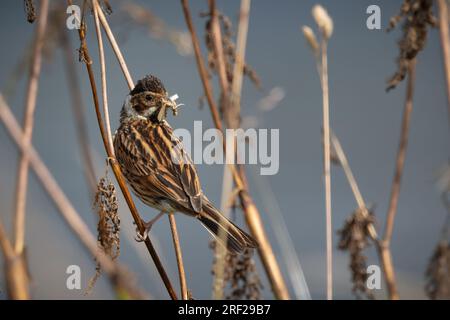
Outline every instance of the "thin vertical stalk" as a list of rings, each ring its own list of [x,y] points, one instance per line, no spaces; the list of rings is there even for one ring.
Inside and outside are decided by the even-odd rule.
[[[217,69],[219,78],[219,82],[221,87],[222,93],[227,99],[227,95],[229,88],[229,84],[226,73],[225,59],[223,50],[222,37],[218,16],[218,12],[216,7],[215,0],[209,0],[209,4],[211,17],[211,27],[213,39],[214,50],[217,61]]]
[[[233,78],[231,88],[231,108],[230,113],[232,114],[231,125],[232,128],[238,127],[239,123],[240,107],[241,95],[243,79],[245,55],[249,20],[249,15],[251,0],[241,0],[241,5],[240,9],[236,47],[235,61],[233,73]]]
[[[397,211],[399,195],[400,193],[401,181],[403,174],[409,135],[409,130],[413,104],[413,99],[415,75],[415,60],[412,60],[409,67],[407,89],[405,105],[402,119],[400,139],[396,160],[395,174],[393,179],[391,193],[388,210],[386,226],[383,239],[389,244],[391,240],[393,231],[394,222]]]
[[[1,248],[6,259],[11,259],[14,257],[15,253],[12,245],[9,240],[7,236],[6,231],[4,228],[2,221],[0,219],[0,248]]]
[[[94,12],[94,16],[96,31],[99,52],[99,56],[101,71],[102,95],[103,108],[103,112],[105,119],[106,131],[108,142],[113,153],[114,153],[113,142],[111,132],[111,128],[108,107],[107,85],[106,80],[106,68],[102,35],[100,27],[99,18],[99,13],[101,10],[97,0],[94,0],[93,3]]]
[[[0,219],[0,248],[3,253],[4,257],[5,276],[6,280],[7,292],[8,298],[14,300],[25,300],[29,299],[28,284],[28,276],[24,257],[16,254],[12,245],[8,238],[2,222]]]
[[[326,257],[327,279],[327,300],[333,300],[333,261],[332,248],[333,250],[332,241],[332,220],[331,197],[331,180],[330,169],[331,165],[330,156],[330,131],[329,108],[329,97],[327,55],[327,42],[324,38],[322,41],[321,64],[321,73],[323,100],[323,137],[324,141],[323,145],[324,159],[324,172],[325,194],[326,227]]]
[[[395,300],[399,299],[399,296],[395,278],[395,274],[390,247],[395,219],[397,211],[402,177],[403,173],[409,136],[409,130],[413,104],[414,84],[415,80],[416,58],[410,61],[408,68],[408,80],[406,92],[406,97],[402,120],[400,139],[397,154],[395,171],[391,189],[390,199],[387,214],[386,224],[382,241],[380,241],[378,248],[381,257],[387,286],[390,299]]]
[[[172,233],[172,238],[174,246],[179,274],[180,285],[181,295],[182,300],[188,300],[188,292],[185,273],[184,265],[182,256],[182,252],[180,244],[179,237],[177,229],[176,221],[173,213],[168,214],[170,226]]]
[[[134,81],[133,81],[122,54],[120,49],[110,28],[106,18],[102,10],[98,10],[98,16],[103,27],[105,31],[112,48],[116,56],[120,66],[123,72],[129,88],[130,90],[134,88]]]
[[[35,111],[42,57],[42,48],[44,44],[44,40],[47,24],[49,0],[41,0],[40,4],[39,13],[34,42],[32,60],[30,67],[28,84],[26,91],[25,114],[23,125],[26,143],[31,144],[34,121],[34,113]],[[17,181],[15,195],[16,195],[15,202],[14,231],[15,239],[14,248],[16,253],[22,254],[25,246],[25,225],[26,203],[28,180],[28,160],[25,154],[22,154],[20,160],[17,172]]]
[[[447,2],[446,0],[438,0],[439,16],[439,24],[440,36],[444,66],[445,77],[447,89],[447,96],[449,124],[450,124],[450,41],[449,36],[450,38],[449,25],[449,14]]]

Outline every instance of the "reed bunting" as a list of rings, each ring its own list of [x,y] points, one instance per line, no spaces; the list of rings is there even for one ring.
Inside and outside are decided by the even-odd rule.
[[[146,204],[161,211],[156,217],[145,224],[146,230],[141,240],[145,239],[152,225],[165,213],[180,212],[196,218],[220,241],[232,252],[241,252],[246,248],[253,248],[258,246],[253,238],[220,213],[203,193],[195,166],[171,127],[166,120],[166,113],[171,109],[175,114],[178,107],[173,100],[169,98],[164,86],[158,78],[150,75],[139,81],[135,87],[126,98],[120,114],[120,125],[114,137],[114,147],[116,156],[125,177],[135,194]]]

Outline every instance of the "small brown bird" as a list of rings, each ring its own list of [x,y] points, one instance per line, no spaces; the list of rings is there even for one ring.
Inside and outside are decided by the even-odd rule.
[[[145,224],[146,230],[143,240],[154,223],[165,213],[180,212],[198,219],[217,239],[226,241],[225,245],[231,252],[241,252],[246,248],[253,248],[258,246],[253,238],[230,221],[219,212],[202,192],[200,182],[194,164],[185,150],[181,142],[165,119],[167,111],[171,109],[175,114],[177,106],[169,97],[162,82],[156,77],[150,75],[139,81],[127,97],[120,114],[120,125],[114,137],[114,146],[116,157],[127,180],[136,195],[146,204],[161,211],[156,217]]]

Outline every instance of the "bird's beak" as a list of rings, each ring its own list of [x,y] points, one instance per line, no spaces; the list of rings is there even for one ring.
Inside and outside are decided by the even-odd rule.
[[[175,101],[174,101],[169,97],[166,96],[163,100],[163,101],[167,108],[168,107],[172,109],[172,110],[176,110],[176,106],[177,108]]]
[[[164,120],[166,116],[166,112],[167,108],[173,109],[172,110],[175,115],[177,106],[175,102],[166,95],[166,96],[162,98],[162,105],[158,113],[158,121],[160,121]]]

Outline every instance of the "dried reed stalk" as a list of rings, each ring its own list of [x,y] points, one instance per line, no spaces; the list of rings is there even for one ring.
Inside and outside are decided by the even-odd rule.
[[[440,36],[441,42],[444,67],[445,76],[447,88],[448,115],[449,119],[450,124],[450,41],[449,36],[450,38],[449,25],[449,16],[448,18],[449,12],[447,2],[446,0],[437,0],[439,11],[439,22]]]
[[[228,99],[228,95],[227,95],[229,88],[229,83],[227,79],[225,62],[224,53],[221,30],[218,15],[218,11],[216,7],[215,0],[209,0],[210,13],[211,17],[211,26],[213,38],[214,52],[216,56],[217,62],[217,67],[219,77],[219,81],[223,95],[224,94],[226,95],[222,98]]]
[[[413,105],[414,84],[415,80],[416,59],[415,58],[409,62],[408,69],[408,79],[405,104],[402,120],[400,139],[396,160],[396,166],[391,189],[391,193],[387,215],[386,223],[383,238],[379,243],[378,249],[381,257],[387,286],[390,299],[394,300],[398,300],[399,296],[395,279],[395,275],[390,246],[393,230],[395,217],[397,212],[398,202],[406,154],[411,116]]]
[[[339,140],[332,131],[330,131],[331,137],[330,135],[331,140],[330,141],[333,148],[339,161],[339,165],[341,166],[344,171],[345,175],[350,186],[356,202],[357,202],[358,207],[361,211],[361,213],[365,218],[369,218],[369,212],[367,206],[361,193],[348,161],[347,157],[343,149]],[[368,225],[368,232],[373,240],[376,242],[378,241],[378,235],[376,230],[373,224]]]
[[[96,31],[99,53],[99,58],[101,70],[100,71],[101,76],[102,92],[103,111],[106,128],[107,139],[113,154],[114,154],[113,142],[112,138],[110,120],[109,116],[108,101],[107,89],[106,74],[106,68],[102,35],[100,27],[99,18],[99,12],[102,10],[99,5],[97,0],[93,0],[94,19],[95,23]]]
[[[244,71],[245,54],[246,48],[247,38],[249,19],[249,15],[251,0],[241,0],[237,38],[236,44],[237,43],[235,59],[231,89],[231,101],[229,113],[231,115],[230,122],[231,128],[237,128],[239,125],[241,95]]]
[[[129,190],[127,186],[119,165],[114,157],[112,146],[108,142],[107,134],[103,122],[99,104],[96,85],[93,70],[91,65],[92,61],[86,44],[85,35],[84,20],[82,26],[78,31],[81,44],[80,53],[83,58],[89,78],[94,104],[98,124],[105,150],[107,154],[109,163],[113,171],[120,188],[129,208],[134,221],[140,233],[144,235],[145,229],[144,224],[138,212]],[[152,258],[166,288],[170,297],[174,300],[177,300],[177,296],[175,291],[154,247],[149,237],[146,237],[145,244]],[[133,85],[131,77],[127,71],[126,66],[120,65],[122,67],[130,89]],[[101,22],[104,16],[101,10],[99,10],[99,17]],[[72,0],[68,0],[69,5],[72,4]],[[118,48],[117,44],[114,40],[114,45]],[[115,54],[121,56],[120,51]],[[102,21],[106,22],[106,18]]]
[[[32,60],[29,72],[29,78],[26,91],[25,114],[23,125],[26,143],[31,144],[34,120],[34,111],[35,111],[42,57],[42,48],[44,44],[44,40],[47,24],[49,0],[41,0],[40,4],[39,13],[32,53]],[[14,250],[19,255],[23,253],[25,244],[25,226],[26,202],[28,179],[28,158],[22,153],[17,172],[17,181],[15,195],[14,233],[15,237]]]
[[[40,182],[69,226],[89,252],[93,255],[106,273],[117,290],[123,290],[128,291],[130,284],[124,279],[126,278],[122,271],[103,251],[98,248],[96,239],[89,231],[89,229],[60,187],[32,145],[27,142],[25,134],[20,128],[10,109],[0,93],[0,119],[4,124],[9,134],[20,149],[22,153],[26,154],[30,164]],[[11,251],[7,247],[6,251]]]
[[[259,212],[248,193],[241,174],[237,171],[235,166],[230,165],[230,169],[232,173],[236,186],[239,191],[239,196],[242,207],[245,213],[245,218],[251,233],[257,241],[259,245],[258,250],[260,256],[274,294],[277,299],[289,299],[289,294],[280,269],[277,262],[262,222]],[[212,87],[211,87],[200,49],[199,41],[193,24],[187,0],[181,0],[182,7],[187,25],[192,38],[193,45],[199,72],[215,126],[219,130],[223,132],[222,126],[217,107],[213,97]],[[225,142],[223,140],[225,150]]]
[[[12,245],[7,236],[6,230],[5,230],[2,222],[0,219],[0,248],[1,248],[6,259],[13,259],[15,255],[15,252]]]
[[[134,81],[133,81],[122,54],[118,44],[111,30],[104,14],[102,10],[98,10],[98,16],[103,27],[107,35],[109,41],[115,54],[122,71],[123,71],[126,80],[129,88],[130,90],[134,88]]]
[[[323,38],[321,48],[321,73],[323,102],[323,137],[324,167],[325,197],[326,223],[326,251],[327,279],[327,300],[333,300],[333,257],[332,252],[333,248],[332,241],[332,224],[331,191],[331,178],[330,171],[331,167],[330,148],[330,131],[329,108],[328,70],[327,53],[327,40]]]
[[[181,295],[182,300],[188,300],[188,292],[184,267],[182,256],[182,252],[179,239],[175,218],[173,213],[168,214],[170,226],[172,233],[172,240],[173,240],[176,257],[179,274],[180,285]]]
[[[4,257],[5,274],[8,298],[14,300],[27,300],[30,298],[28,288],[28,277],[26,263],[23,255],[17,255],[11,243],[7,237],[7,234],[0,219],[0,248],[3,253]]]
[[[302,28],[303,33],[313,52],[316,60],[316,65],[320,80],[322,92],[322,109],[323,117],[322,121],[323,133],[323,168],[325,191],[325,205],[326,227],[326,294],[327,300],[333,300],[333,262],[332,229],[331,187],[331,174],[330,176],[331,164],[330,131],[329,91],[328,82],[328,61],[327,50],[328,42],[333,32],[333,22],[331,18],[323,7],[319,5],[315,5],[312,9],[312,14],[319,29],[321,38],[320,45],[314,33],[310,27],[306,26]]]
[[[182,252],[175,218],[174,213],[169,213],[168,215],[174,248],[176,259],[179,276],[181,296],[181,300],[189,300],[188,288],[187,287],[185,271],[184,265],[182,257]]]

